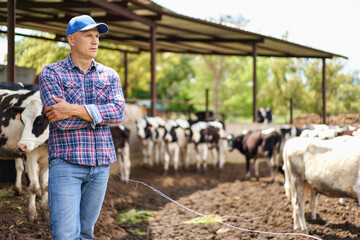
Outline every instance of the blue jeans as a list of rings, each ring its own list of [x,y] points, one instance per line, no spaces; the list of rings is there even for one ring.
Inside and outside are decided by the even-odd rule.
[[[49,167],[49,181],[48,185],[49,201],[50,223],[51,232],[54,240],[94,239],[93,233],[95,224],[99,216],[106,191],[109,174],[109,165],[103,166],[83,166],[72,164],[60,159],[50,160]]]

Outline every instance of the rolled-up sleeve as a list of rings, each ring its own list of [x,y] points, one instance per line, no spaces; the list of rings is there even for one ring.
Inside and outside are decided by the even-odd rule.
[[[64,94],[63,89],[61,86],[61,81],[56,71],[47,66],[44,67],[39,76],[40,93],[41,99],[45,108],[56,104],[56,103],[51,96],[55,96],[61,99],[66,100]],[[64,120],[57,121],[53,124],[57,127],[64,130],[87,128],[90,124],[89,122],[79,118],[71,117]]]
[[[124,98],[122,89],[120,79],[118,75],[114,70],[113,72],[113,80],[109,90],[108,100],[107,104],[102,104],[96,105],[100,113],[102,120],[99,124],[103,125],[104,124],[114,124],[123,122],[125,107],[125,100]]]

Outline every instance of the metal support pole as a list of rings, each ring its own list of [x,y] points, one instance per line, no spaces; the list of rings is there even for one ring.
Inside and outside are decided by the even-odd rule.
[[[127,98],[128,78],[128,60],[127,56],[128,52],[124,52],[124,69],[125,67],[124,72],[124,84],[123,91],[125,99]]]
[[[156,116],[156,104],[157,100],[156,81],[156,27],[151,27],[151,44],[150,42],[151,48],[151,106],[150,115],[152,116]]]
[[[253,47],[252,45],[253,51],[253,122],[256,122],[257,118],[257,47],[256,42],[253,42]]]
[[[8,0],[7,5],[8,14],[7,15],[7,36],[8,46],[7,65],[7,82],[15,82],[15,36],[16,16],[16,0]]]
[[[210,119],[209,114],[209,89],[206,89],[205,93],[206,103],[205,119],[205,121],[209,121],[209,117]]]
[[[323,60],[322,83],[322,92],[323,100],[322,98],[323,104],[323,124],[326,124],[327,113],[326,104],[327,106],[326,95],[327,84],[326,77],[326,58],[321,59]]]

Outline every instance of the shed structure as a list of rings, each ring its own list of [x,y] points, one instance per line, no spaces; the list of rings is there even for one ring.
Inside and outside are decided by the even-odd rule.
[[[337,57],[346,58],[345,56],[321,50],[229,26],[186,16],[178,14],[155,3],[150,0],[17,0],[0,0],[0,25],[7,25],[8,47],[8,74],[7,81],[15,82],[14,45],[15,27],[37,30],[55,34],[54,41],[66,41],[65,35],[68,21],[75,16],[85,14],[92,16],[96,22],[105,22],[111,30],[101,38],[101,42],[115,43],[113,49],[125,52],[134,51],[147,51],[151,53],[151,114],[155,115],[156,95],[155,67],[156,61],[156,52],[167,52],[201,54],[246,56],[252,56],[254,60],[253,71],[253,121],[257,119],[257,89],[256,60],[257,56],[309,58],[319,58],[323,60],[323,122],[326,123],[326,59]],[[127,85],[127,77],[125,73],[125,90]]]

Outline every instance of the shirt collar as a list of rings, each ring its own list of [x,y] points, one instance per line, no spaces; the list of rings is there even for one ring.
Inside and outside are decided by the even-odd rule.
[[[79,67],[75,65],[76,64],[72,61],[71,57],[71,53],[69,53],[66,60],[67,64],[69,70],[71,70],[75,68],[79,69]],[[92,64],[91,62],[90,70],[93,70],[93,68],[96,72],[97,68],[97,65],[94,59],[92,59]]]

